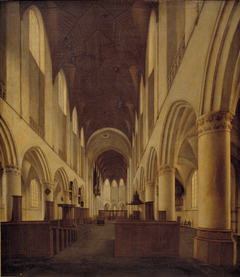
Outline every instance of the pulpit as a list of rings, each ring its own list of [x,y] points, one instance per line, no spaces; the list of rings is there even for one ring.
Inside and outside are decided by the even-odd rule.
[[[137,207],[137,210],[134,210],[133,213],[133,219],[136,220],[140,220],[140,216],[139,205],[143,204],[143,203],[139,198],[139,193],[138,195],[137,190],[135,194],[134,193],[133,201],[131,203],[127,203],[127,205],[132,205]]]

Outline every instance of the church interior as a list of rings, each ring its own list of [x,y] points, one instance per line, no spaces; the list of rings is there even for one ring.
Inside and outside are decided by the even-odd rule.
[[[221,267],[240,267],[237,242],[240,235],[240,16],[240,1],[134,1],[93,1],[0,1],[0,206],[1,224],[1,253],[2,261],[24,258],[52,258],[81,242],[80,229],[92,226],[85,232],[91,232],[102,225],[114,223],[115,257],[162,258],[167,259],[178,258],[183,229],[193,233],[192,238],[193,252],[190,258],[200,263]]]

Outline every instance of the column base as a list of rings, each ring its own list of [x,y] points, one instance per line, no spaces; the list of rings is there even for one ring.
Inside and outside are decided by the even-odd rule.
[[[158,211],[158,220],[161,221],[166,221],[166,211]]]
[[[53,221],[54,219],[54,202],[52,201],[45,201],[46,205],[45,206],[45,221]]]
[[[12,216],[12,221],[22,221],[22,196],[11,196],[13,197],[13,201]]]
[[[194,254],[193,258],[201,262],[214,265],[221,266],[236,266],[236,259],[237,258],[236,249],[237,244],[233,238],[233,234],[232,230],[219,230],[199,228],[197,230],[197,237],[194,238]]]
[[[154,220],[154,216],[153,205],[153,201],[151,202],[145,202],[145,213],[146,221],[150,221]]]

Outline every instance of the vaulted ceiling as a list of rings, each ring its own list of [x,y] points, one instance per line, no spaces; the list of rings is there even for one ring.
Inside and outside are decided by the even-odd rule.
[[[113,150],[109,150],[99,155],[99,156],[96,162],[96,164],[100,171],[102,176],[103,180],[107,179],[111,182],[115,179],[118,183],[122,178],[126,184],[127,168],[127,163],[125,159],[122,155],[117,152]]]
[[[139,102],[139,87],[141,75],[144,74],[147,33],[150,13],[155,4],[148,1],[46,1],[22,1],[21,6],[22,13],[32,5],[36,5],[41,11],[50,47],[53,69],[53,81],[60,69],[64,69],[68,87],[70,111],[76,106],[78,114],[79,129],[84,128],[85,139],[86,143],[93,133],[102,128],[115,128],[121,131],[131,140],[135,124],[135,111],[138,112]],[[108,160],[109,155],[105,154]]]

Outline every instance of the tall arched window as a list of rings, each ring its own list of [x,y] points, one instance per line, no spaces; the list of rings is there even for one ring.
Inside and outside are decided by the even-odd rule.
[[[105,185],[104,190],[104,200],[106,201],[110,201],[110,183],[108,179],[106,179],[104,183],[104,187]]]
[[[40,12],[36,7],[32,7],[28,13],[28,19],[29,23],[28,36],[29,42],[28,40],[29,57],[28,61],[29,65],[29,106],[30,126],[44,139],[44,134],[45,118],[44,120],[45,112],[45,61],[44,63],[45,55],[44,32],[43,24]]]
[[[67,114],[67,90],[65,77],[63,72],[62,70],[58,73],[57,77],[58,93],[58,102],[61,109],[66,116]]]
[[[123,179],[121,179],[119,185],[120,183],[120,187],[124,186],[124,182]]]
[[[192,178],[192,208],[197,208],[198,206],[198,171],[196,170],[193,175]]]
[[[76,135],[77,134],[78,126],[77,114],[77,110],[75,106],[73,110],[72,119],[73,131]]]
[[[40,67],[40,29],[39,24],[35,13],[31,8],[29,11],[29,49],[38,66]]]
[[[30,207],[33,208],[38,208],[39,206],[39,184],[37,180],[37,178],[36,180],[35,178],[31,180],[30,185]]]
[[[84,149],[85,145],[84,134],[84,130],[82,126],[81,131],[81,145]]]
[[[156,53],[156,15],[154,11],[152,11],[150,18],[149,24],[147,52],[148,70],[148,78],[147,82],[148,100],[148,135],[150,139],[150,137],[153,131],[154,125],[154,116],[156,111],[155,107],[157,99],[155,98],[154,83],[154,69]]]
[[[117,183],[115,179],[112,183],[112,187],[117,187]]]

